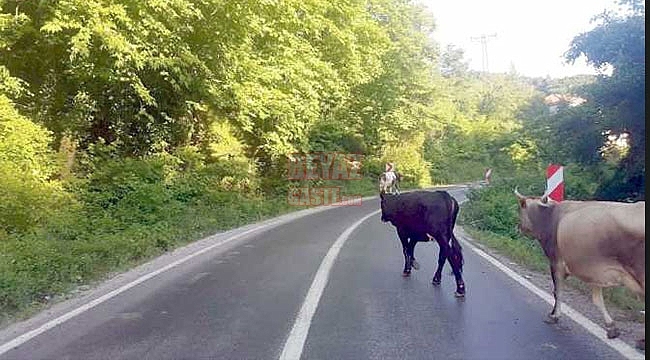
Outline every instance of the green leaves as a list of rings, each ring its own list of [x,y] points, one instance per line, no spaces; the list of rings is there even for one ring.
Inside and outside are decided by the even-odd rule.
[[[42,127],[35,124],[19,114],[14,107],[14,105],[5,95],[0,95],[0,164],[6,169],[12,168],[18,173],[23,173],[37,181],[46,181],[55,171],[53,159],[50,154],[49,146],[51,133]]]
[[[582,129],[588,128],[592,131],[591,138],[597,138],[598,152],[605,143],[606,137],[602,134],[611,134],[615,136],[627,133],[629,150],[626,156],[622,158],[616,172],[611,178],[606,180],[596,194],[607,199],[644,198],[645,150],[645,13],[643,4],[636,0],[619,2],[628,8],[626,12],[612,13],[604,13],[598,16],[599,23],[594,29],[575,37],[565,56],[570,63],[581,56],[585,56],[588,62],[597,68],[603,69],[610,66],[611,76],[599,77],[595,83],[583,87],[582,91],[592,110],[592,114]],[[581,119],[569,116],[565,123],[579,123]],[[598,161],[603,162],[604,158],[599,156]]]
[[[22,233],[32,229],[48,218],[55,206],[61,206],[68,197],[61,187],[60,183],[50,178],[59,170],[55,159],[49,148],[52,134],[41,126],[35,124],[19,114],[16,110],[13,103],[5,96],[0,93],[0,200],[0,234],[17,232]]]
[[[33,96],[28,97],[26,111],[60,137],[65,133],[74,134],[82,151],[99,142],[114,143],[119,153],[126,156],[142,156],[187,145],[201,145],[207,153],[206,141],[214,116],[206,116],[210,112],[234,125],[236,134],[243,142],[247,154],[273,166],[280,166],[282,157],[294,151],[309,151],[312,128],[323,121],[339,121],[364,140],[335,136],[339,140],[378,154],[382,143],[408,139],[433,126],[429,109],[434,91],[431,68],[435,52],[426,35],[432,30],[432,21],[423,8],[406,3],[384,0],[369,4],[365,1],[284,1],[156,0],[115,2],[106,0],[64,0],[21,7],[19,11],[25,20],[18,24],[6,13],[1,27],[13,36],[0,37],[9,45],[21,45],[16,49],[0,48],[3,64],[16,79],[24,79]],[[17,85],[4,75],[6,91],[17,91]]]
[[[17,97],[21,95],[24,91],[26,83],[22,80],[18,78],[11,76],[8,70],[4,65],[0,65],[0,95],[5,95],[13,97]]]

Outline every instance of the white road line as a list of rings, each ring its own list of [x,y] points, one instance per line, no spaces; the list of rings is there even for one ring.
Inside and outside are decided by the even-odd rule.
[[[314,315],[328,280],[331,269],[340,250],[352,232],[365,220],[381,211],[377,210],[365,216],[348,228],[342,233],[331,247],[321,263],[294,323],[293,327],[285,344],[280,359],[283,360],[296,360],[300,359],[308,332]]]
[[[619,339],[607,339],[605,330],[563,302],[562,303],[562,315],[565,315],[583,327],[593,335],[601,340],[606,344],[621,354],[627,359],[645,359],[645,356],[626,343]],[[553,306],[554,300],[552,295],[542,290],[523,277],[507,267],[494,258],[465,240],[461,238],[458,238],[462,243],[470,248],[477,254],[485,259],[518,283]]]
[[[83,305],[71,311],[48,322],[35,329],[25,333],[0,346],[0,355],[55,327],[80,314],[110,299],[131,288],[187,261],[197,256],[207,252],[215,248],[254,232],[273,227],[285,221],[275,221],[270,223],[257,227],[248,230],[223,240],[184,257],[165,266],[157,270],[147,274],[125,285]]]

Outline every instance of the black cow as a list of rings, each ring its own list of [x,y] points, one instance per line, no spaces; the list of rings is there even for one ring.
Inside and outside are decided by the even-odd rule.
[[[450,262],[456,281],[457,288],[455,295],[462,298],[465,294],[465,285],[461,275],[463,263],[462,249],[453,232],[459,208],[457,201],[446,191],[416,191],[397,195],[380,193],[382,215],[380,219],[384,222],[390,222],[395,226],[402,245],[405,261],[403,276],[410,276],[411,268],[418,269],[419,265],[414,257],[414,248],[418,241],[428,241],[432,238],[436,240],[439,245],[439,250],[438,266],[432,281],[433,285],[439,285],[441,281],[442,270],[446,260]]]

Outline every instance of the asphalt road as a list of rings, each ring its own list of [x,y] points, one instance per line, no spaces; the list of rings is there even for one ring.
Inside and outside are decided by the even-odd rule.
[[[379,200],[372,199],[359,206],[340,207],[305,216],[264,231],[254,232],[238,241],[215,248],[141,283],[42,333],[1,355],[0,359],[278,359],[321,262],[341,233],[364,216],[379,209]],[[465,248],[464,278],[467,288],[467,297],[459,300],[453,296],[455,285],[447,263],[441,287],[435,287],[430,283],[437,261],[438,246],[433,242],[417,244],[415,252],[421,267],[408,278],[402,278],[403,257],[394,227],[380,221],[380,214],[374,214],[353,231],[334,262],[304,343],[301,359],[618,359],[622,356],[568,318],[556,325],[545,324],[542,320],[550,308],[548,304],[512,280],[482,258]],[[460,202],[464,197],[461,189],[450,191]]]

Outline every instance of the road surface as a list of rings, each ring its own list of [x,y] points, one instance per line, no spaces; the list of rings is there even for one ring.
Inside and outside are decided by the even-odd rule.
[[[252,231],[240,239],[217,246],[133,286],[51,327],[34,332],[0,355],[0,359],[278,359],[290,342],[290,334],[320,266],[335,241],[357,221],[379,209],[379,199],[371,199],[358,206],[341,207],[318,212],[260,231]],[[303,331],[306,336],[298,345],[302,359],[618,359],[623,356],[566,317],[558,325],[547,325],[542,320],[551,306],[466,247],[464,274],[467,290],[466,299],[454,298],[455,283],[447,263],[442,285],[436,288],[430,283],[437,261],[438,246],[432,242],[418,244],[415,251],[421,267],[408,278],[402,278],[403,255],[393,226],[381,222],[376,212],[352,230],[332,263],[312,317]],[[449,190],[460,202],[465,198],[461,187]],[[75,309],[68,307],[47,316],[50,320]],[[5,332],[0,338],[0,345],[18,336]]]

